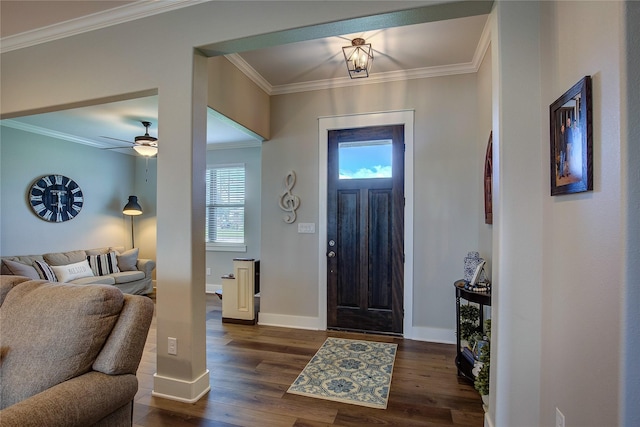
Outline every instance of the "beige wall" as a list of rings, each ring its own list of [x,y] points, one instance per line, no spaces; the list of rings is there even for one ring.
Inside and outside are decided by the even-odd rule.
[[[620,135],[615,129],[623,100],[619,93],[618,67],[626,60],[621,50],[619,3],[589,2],[556,3],[498,2],[492,44],[493,129],[497,136],[500,184],[493,229],[493,279],[499,290],[494,295],[494,336],[498,338],[492,360],[492,419],[496,426],[551,425],[555,403],[567,415],[567,425],[618,425],[618,400],[637,403],[637,395],[618,395],[616,386],[636,369],[620,369],[620,300],[633,279],[621,277],[621,271],[640,262],[638,253],[623,253],[621,222],[630,188],[620,191]],[[204,330],[204,251],[202,218],[204,195],[196,183],[205,167],[203,138],[206,98],[206,61],[193,61],[193,46],[413,6],[412,2],[341,2],[340,9],[330,2],[299,2],[295,7],[279,2],[255,2],[249,10],[240,2],[207,2],[189,8],[2,54],[0,65],[0,108],[3,115],[157,88],[160,101],[158,134],[166,142],[158,157],[158,372],[155,388],[175,398],[189,399],[204,391],[203,382],[207,381]],[[596,157],[594,193],[551,198],[548,194],[548,104],[586,73],[595,76]],[[269,147],[265,142],[265,151],[281,151],[284,156],[276,165],[263,201],[279,193],[280,168],[307,163],[298,153]],[[459,117],[449,117],[429,135],[429,123],[416,123],[416,133],[425,137],[424,150],[433,139],[441,143],[449,129],[468,125]],[[436,266],[428,272],[444,270],[457,273],[466,248],[459,247],[453,257],[419,259]],[[385,109],[417,94],[399,89],[389,92]],[[427,172],[456,170],[454,151],[464,157],[468,152],[452,150],[442,155],[445,167]],[[279,142],[287,147],[309,143],[307,133],[298,132]],[[450,278],[429,278],[444,297],[451,294]],[[334,113],[364,106],[346,105],[326,99],[321,102]],[[166,337],[178,337],[178,356],[167,356]],[[441,188],[429,188],[427,179],[420,204],[440,193]],[[273,116],[272,138],[281,137],[276,126],[287,126],[286,118]],[[301,205],[303,218],[314,217],[314,200],[308,208]],[[301,192],[313,192],[313,183],[300,181]],[[465,208],[461,190],[455,196],[457,210]],[[434,105],[423,114],[442,114],[442,108]],[[299,268],[305,281],[307,264],[281,266]],[[440,213],[446,228],[445,213],[461,215],[455,210]],[[471,229],[472,239],[477,239],[478,229]],[[172,208],[191,205],[192,211]],[[422,97],[438,95],[436,88]],[[443,99],[446,107],[457,100]],[[426,162],[437,150],[427,152]],[[477,153],[483,152],[474,138]],[[287,236],[279,241],[297,241]],[[268,250],[286,250],[275,246]]]
[[[476,137],[479,153],[483,155],[486,151],[488,140],[492,130],[492,93],[491,46],[489,46],[484,58],[477,72],[477,103],[478,131]],[[491,279],[493,250],[492,245],[492,241],[493,225],[485,224],[483,220],[479,226],[478,247],[481,257],[487,260],[486,269],[487,274]],[[484,180],[480,180],[477,191],[481,196],[478,201],[481,215],[484,215]],[[484,171],[484,157],[482,157],[477,174],[483,177]]]
[[[424,330],[418,330],[417,335],[427,338],[431,329],[448,330],[449,342],[454,342],[455,316],[453,282],[463,276],[463,259],[468,251],[478,251],[480,230],[484,223],[479,194],[485,145],[477,143],[478,138],[477,87],[475,74],[460,75],[301,93],[272,97],[272,139],[263,144],[262,203],[262,313],[307,317],[318,317],[318,234],[298,234],[296,225],[284,224],[277,200],[283,189],[283,179],[288,170],[296,170],[297,180],[293,192],[301,198],[297,221],[315,223],[318,229],[318,117],[408,109],[415,110],[414,158],[407,159],[415,169],[415,193],[406,196],[414,198],[414,248],[407,248],[407,257],[414,257],[413,325]]]
[[[220,56],[208,59],[208,106],[232,120],[259,135],[264,139],[270,139],[270,105],[269,96],[234,65],[225,58]]]
[[[621,76],[622,2],[581,2],[577,5],[563,2],[549,2],[542,5],[541,25],[543,61],[541,65],[543,86],[542,96],[544,112],[543,131],[548,129],[548,106],[585,75],[593,76],[593,134],[594,192],[566,196],[544,197],[544,274],[542,282],[541,402],[540,409],[541,425],[554,425],[556,406],[565,414],[567,425],[594,426],[619,425],[618,410],[620,380],[618,375],[621,344],[621,305],[624,292],[622,271],[623,257],[623,206],[621,190]],[[543,170],[548,171],[548,161],[543,164]],[[547,177],[544,181],[545,188],[550,184]],[[545,133],[543,143],[549,141]]]

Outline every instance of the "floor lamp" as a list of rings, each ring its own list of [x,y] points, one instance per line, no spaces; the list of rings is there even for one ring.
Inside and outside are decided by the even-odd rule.
[[[134,222],[133,217],[140,215],[143,213],[142,209],[137,200],[137,196],[130,195],[127,203],[123,209],[123,214],[131,217],[131,234],[132,248],[136,247],[135,246],[134,239]]]

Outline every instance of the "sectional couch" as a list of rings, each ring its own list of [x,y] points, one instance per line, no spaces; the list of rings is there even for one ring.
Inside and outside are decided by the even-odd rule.
[[[53,282],[60,282],[83,285],[90,284],[96,284],[113,285],[126,294],[140,294],[145,295],[153,292],[152,273],[156,265],[154,260],[138,258],[138,247],[127,251],[120,247],[104,247],[93,249],[51,253],[46,253],[42,255],[8,256],[2,256],[1,274],[6,275],[24,276],[30,279],[41,279]]]
[[[0,275],[0,322],[2,329],[0,336],[0,426],[5,427],[26,427],[57,426],[80,427],[132,426],[133,400],[138,389],[136,374],[143,352],[154,309],[152,299],[142,296],[124,294],[115,287],[106,285],[84,286],[41,280],[31,280],[26,277]]]

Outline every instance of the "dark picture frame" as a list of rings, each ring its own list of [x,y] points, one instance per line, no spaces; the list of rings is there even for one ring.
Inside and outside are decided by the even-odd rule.
[[[571,194],[593,190],[592,115],[592,85],[590,76],[586,76],[550,105],[550,159],[551,195]]]
[[[485,155],[484,176],[484,195],[485,217],[485,224],[492,224],[492,177],[493,173],[492,160],[492,132],[490,132],[489,138],[487,146]]]

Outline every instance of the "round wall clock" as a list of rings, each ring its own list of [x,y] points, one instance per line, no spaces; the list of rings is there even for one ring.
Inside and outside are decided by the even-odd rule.
[[[41,219],[51,222],[63,222],[74,218],[81,211],[83,204],[83,194],[78,184],[73,180],[64,175],[45,175],[36,180],[29,190],[29,202],[33,210]]]

